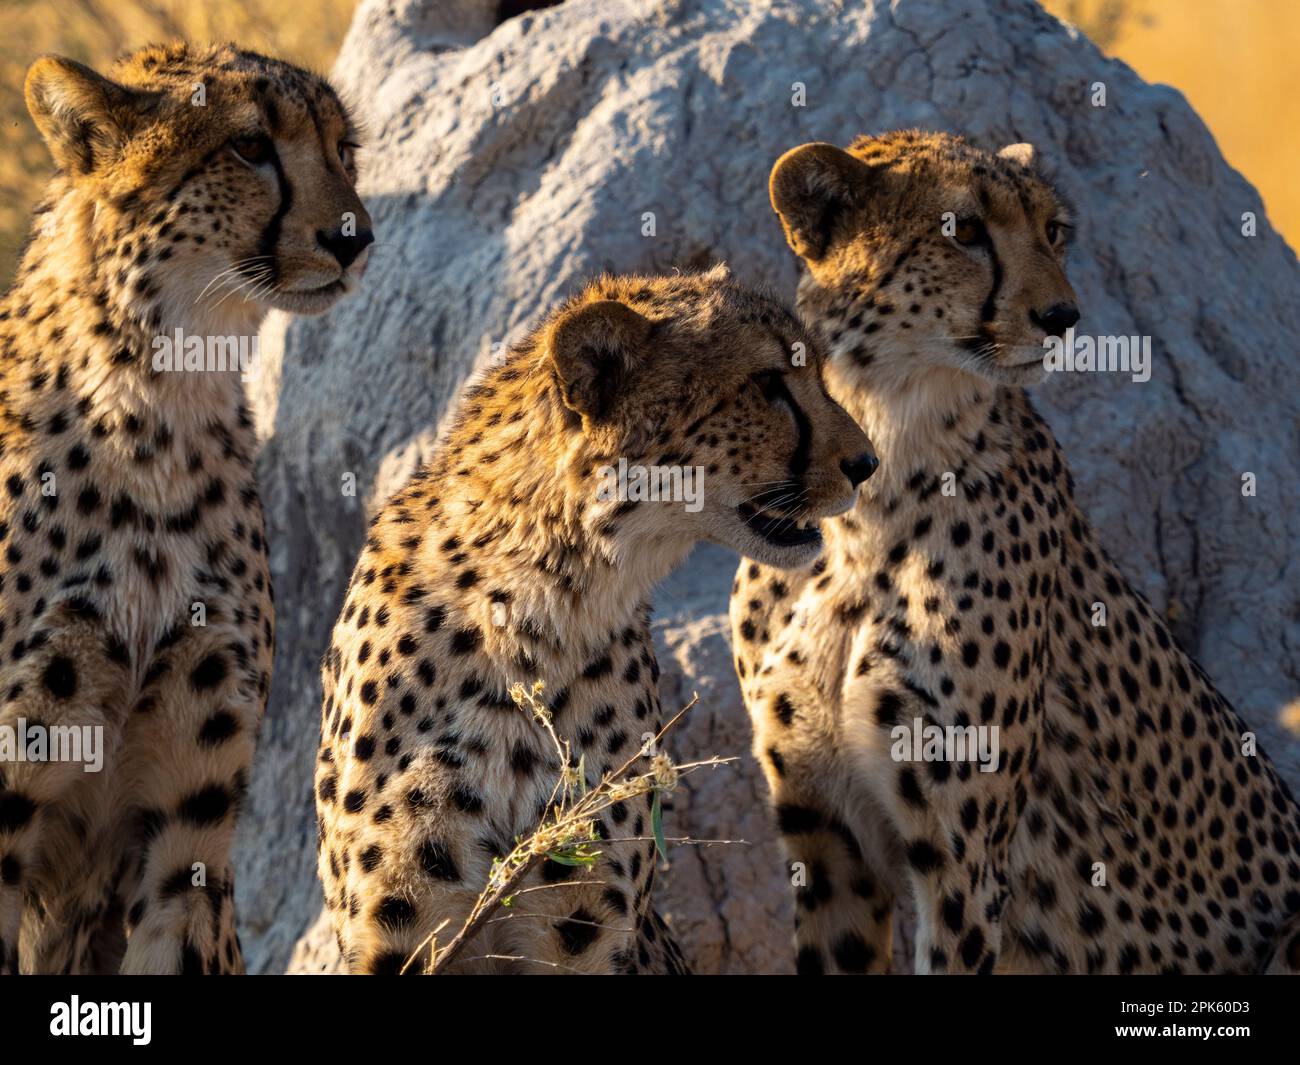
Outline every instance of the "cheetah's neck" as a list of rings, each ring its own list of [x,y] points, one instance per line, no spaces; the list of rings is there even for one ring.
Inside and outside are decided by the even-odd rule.
[[[995,479],[1004,469],[1013,452],[1014,440],[1007,427],[1011,414],[1027,401],[1021,390],[992,385],[959,371],[931,370],[902,383],[877,385],[833,356],[827,376],[828,391],[862,425],[881,461],[879,472],[861,487],[861,500],[866,506],[880,505],[917,486],[922,477],[927,482],[938,478],[940,490],[952,495],[958,486]]]
[[[913,529],[931,495],[942,495],[951,503],[950,514],[976,504],[986,489],[1006,478],[1023,446],[1017,435],[1026,417],[1035,417],[1023,389],[992,384],[972,374],[926,360],[909,359],[906,352],[879,348],[864,360],[864,337],[842,327],[853,308],[823,303],[807,287],[800,292],[800,308],[806,319],[821,331],[830,353],[826,377],[828,391],[864,429],[880,459],[879,471],[861,487],[855,512],[865,525],[849,517],[826,528],[829,555],[852,555],[863,546],[863,537],[886,551]]]

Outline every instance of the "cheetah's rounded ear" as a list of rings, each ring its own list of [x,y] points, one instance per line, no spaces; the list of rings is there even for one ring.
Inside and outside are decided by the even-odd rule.
[[[103,157],[119,150],[134,128],[142,110],[155,97],[119,85],[77,62],[57,56],[44,56],[33,63],[26,78],[25,97],[28,110],[46,142],[57,166],[64,171],[79,174],[90,173]]]
[[[776,163],[770,176],[769,191],[773,207],[780,218],[789,244],[800,257],[811,262],[821,259],[829,249],[836,224],[845,211],[866,202],[872,175],[871,167],[844,150],[830,144],[815,142],[789,150]]]
[[[1026,168],[1033,168],[1036,164],[1037,153],[1033,145],[1028,143],[1018,143],[1005,146],[997,153],[998,157],[1017,163]]]
[[[651,324],[645,317],[616,300],[600,300],[581,305],[561,315],[551,328],[548,337],[549,354],[554,365],[565,405],[587,419],[600,423],[607,419],[621,390],[645,343]]]

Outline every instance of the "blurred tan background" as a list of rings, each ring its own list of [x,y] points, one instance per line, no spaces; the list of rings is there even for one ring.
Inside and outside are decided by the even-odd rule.
[[[1214,135],[1226,160],[1260,191],[1272,223],[1294,248],[1300,243],[1300,182],[1295,178],[1300,161],[1300,68],[1295,51],[1300,44],[1300,3],[1295,0],[1039,0],[1049,12],[1083,29],[1104,52],[1124,60],[1146,80],[1171,85],[1183,93]]]
[[[1048,11],[1081,27],[1103,50],[1124,60],[1147,80],[1168,83],[1182,91],[1213,132],[1227,160],[1260,190],[1273,223],[1294,246],[1300,239],[1300,184],[1294,177],[1299,160],[1296,103],[1300,98],[1300,66],[1293,54],[1300,37],[1300,3],[1295,0],[1042,0]],[[0,284],[7,284],[27,230],[29,215],[51,170],[48,157],[25,110],[21,89],[27,66],[41,53],[56,52],[101,69],[120,53],[149,42],[181,37],[202,40],[230,40],[319,70],[330,68],[357,0],[0,0],[5,32],[0,38],[0,124],[4,130],[0,163]]]

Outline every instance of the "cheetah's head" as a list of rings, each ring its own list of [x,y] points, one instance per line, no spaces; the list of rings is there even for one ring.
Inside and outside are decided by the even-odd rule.
[[[822,379],[822,353],[815,338],[781,304],[736,282],[723,266],[706,273],[657,278],[604,278],[564,308],[548,327],[546,344],[564,405],[580,420],[597,467],[626,471],[620,484],[611,482],[610,509],[620,523],[637,522],[641,542],[660,540],[684,544],[706,539],[773,566],[793,567],[812,561],[823,543],[817,521],[852,507],[858,484],[873,472],[878,462],[864,433],[828,394]],[[637,471],[667,479],[671,498],[638,506]],[[698,488],[671,497],[677,470],[698,478]]]
[[[1071,227],[1069,210],[1039,171],[1032,146],[1018,143],[993,154],[949,134],[908,131],[857,139],[847,151],[819,142],[788,151],[776,163],[770,179],[770,197],[791,245],[809,267],[800,298],[832,332],[840,330],[832,356],[881,384],[889,373],[900,382],[939,366],[1010,384],[1024,384],[1043,379],[1044,338],[1060,336],[1079,319],[1075,294],[1063,271],[1063,258]]]
[[[26,80],[26,103],[60,170],[64,190],[80,193],[99,254],[120,256],[119,282],[164,311],[221,303],[258,315],[271,307],[302,313],[320,313],[353,288],[364,270],[372,237],[370,219],[355,190],[358,133],[347,110],[327,81],[293,66],[233,47],[150,46],[119,61],[108,79],[71,60],[46,56],[34,63]]]

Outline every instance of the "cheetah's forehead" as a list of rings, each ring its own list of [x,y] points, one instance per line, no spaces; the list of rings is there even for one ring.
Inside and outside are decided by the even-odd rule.
[[[803,342],[806,348],[815,348],[815,342],[800,319],[770,291],[738,283],[722,263],[705,272],[686,272],[665,276],[602,276],[586,286],[565,308],[601,300],[616,300],[630,307],[651,321],[676,328],[686,333],[704,333],[718,328],[733,329],[738,326],[747,326],[774,336],[786,347],[796,341]]]
[[[209,96],[252,99],[274,115],[285,111],[305,112],[338,122],[350,128],[354,125],[348,109],[331,85],[322,77],[288,63],[239,48],[231,44],[199,46],[177,42],[164,46],[152,45],[121,57],[110,70],[110,76],[124,85],[159,92],[174,92],[190,96],[200,84]]]
[[[1063,221],[1068,221],[1072,213],[1068,203],[1055,186],[1037,169],[975,146],[959,135],[916,130],[900,130],[876,136],[864,135],[856,138],[848,148],[850,153],[875,168],[907,178],[910,184],[943,190],[946,197],[970,200],[970,206],[986,209],[1015,204],[1026,214],[1054,213]]]

